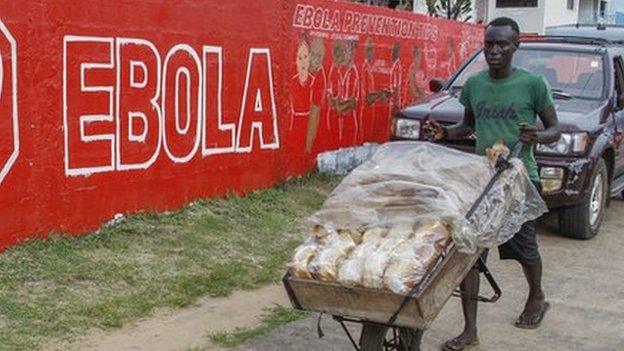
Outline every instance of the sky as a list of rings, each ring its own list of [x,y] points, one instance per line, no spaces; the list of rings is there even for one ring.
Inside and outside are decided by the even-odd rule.
[[[612,3],[611,6],[612,10],[615,11],[624,12],[624,0],[612,0],[611,3]]]

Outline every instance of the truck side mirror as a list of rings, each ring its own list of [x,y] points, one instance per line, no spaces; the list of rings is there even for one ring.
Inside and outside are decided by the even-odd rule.
[[[439,78],[432,78],[429,83],[429,90],[435,93],[439,92],[443,89],[445,82],[445,81]]]

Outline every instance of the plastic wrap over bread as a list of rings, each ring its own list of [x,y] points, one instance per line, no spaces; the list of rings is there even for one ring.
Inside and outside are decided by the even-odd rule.
[[[347,230],[363,233],[370,228],[390,228],[399,224],[412,224],[430,220],[437,220],[450,227],[455,244],[462,252],[474,253],[478,247],[493,247],[506,242],[518,231],[524,222],[535,219],[547,211],[546,205],[529,179],[521,160],[513,159],[510,167],[495,184],[468,222],[465,215],[484,189],[496,170],[486,157],[470,154],[435,144],[423,142],[391,142],[381,146],[370,160],[353,170],[333,191],[320,210],[310,217],[308,222],[311,227],[328,233]],[[362,277],[368,276],[366,272],[362,272]]]

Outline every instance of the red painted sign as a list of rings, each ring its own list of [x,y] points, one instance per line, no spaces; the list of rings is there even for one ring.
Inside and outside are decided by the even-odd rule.
[[[390,115],[404,105],[425,95],[428,78],[447,75],[479,45],[483,28],[384,9],[332,1],[274,1],[192,2],[49,1],[15,3],[0,2],[0,221],[0,247],[52,232],[82,233],[94,229],[120,213],[172,209],[198,198],[253,190],[311,170],[317,152],[374,141],[388,140]]]
[[[434,77],[446,78],[451,75],[458,66],[463,61],[480,46],[482,39],[482,27],[402,12],[369,7],[323,1],[308,1],[296,5],[293,12],[290,51],[293,56],[293,74],[287,83],[291,101],[291,128],[300,140],[305,140],[305,151],[314,153],[318,151],[357,144],[367,141],[386,141],[390,131],[390,116],[400,108],[428,94],[428,81]]]

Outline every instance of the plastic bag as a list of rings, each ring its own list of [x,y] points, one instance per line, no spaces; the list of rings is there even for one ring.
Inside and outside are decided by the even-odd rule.
[[[398,223],[390,228],[386,236],[382,238],[380,243],[373,251],[369,252],[366,259],[362,263],[362,285],[369,288],[383,288],[383,275],[392,257],[392,253],[397,246],[408,240],[413,233],[413,226],[408,223]]]
[[[362,242],[354,249],[346,260],[342,264],[339,270],[338,277],[339,282],[346,285],[362,285],[362,279],[364,267],[367,263],[368,255],[376,250],[382,242],[388,232],[388,230],[384,228],[371,228],[365,232],[362,238]]]
[[[325,239],[324,237],[325,244],[318,249],[308,266],[308,270],[314,278],[323,281],[335,281],[337,276],[339,266],[351,251],[355,248],[356,244],[350,235],[346,232],[341,232],[333,231]]]
[[[293,276],[298,278],[307,279],[312,279],[312,276],[309,271],[308,266],[310,262],[315,256],[319,248],[319,243],[316,237],[311,236],[302,244],[296,249],[292,257],[291,263],[289,264],[289,268]]]
[[[383,287],[396,293],[401,294],[406,294],[415,286],[420,282],[427,272],[428,268],[435,262],[450,240],[450,234],[442,222],[437,220],[429,220],[417,224],[408,239],[395,247],[391,254],[391,259],[384,273],[383,280]]]
[[[512,167],[506,171],[483,201],[469,221],[464,218],[469,209],[479,196],[496,170],[485,157],[459,151],[435,144],[423,142],[391,142],[381,146],[370,160],[353,170],[334,190],[321,209],[309,218],[308,222],[312,227],[319,226],[329,232],[339,230],[363,230],[376,227],[388,228],[400,223],[416,223],[433,219],[442,221],[451,229],[453,240],[460,250],[469,253],[474,253],[477,247],[493,247],[506,242],[518,231],[524,222],[535,219],[547,211],[545,204],[532,184],[521,161],[516,159],[512,161]]]
[[[399,294],[406,294],[415,286],[420,282],[425,275],[429,266],[433,263],[439,254],[432,245],[423,243],[416,240],[407,241],[398,246],[393,253],[393,258],[384,273],[383,282],[385,288]]]

